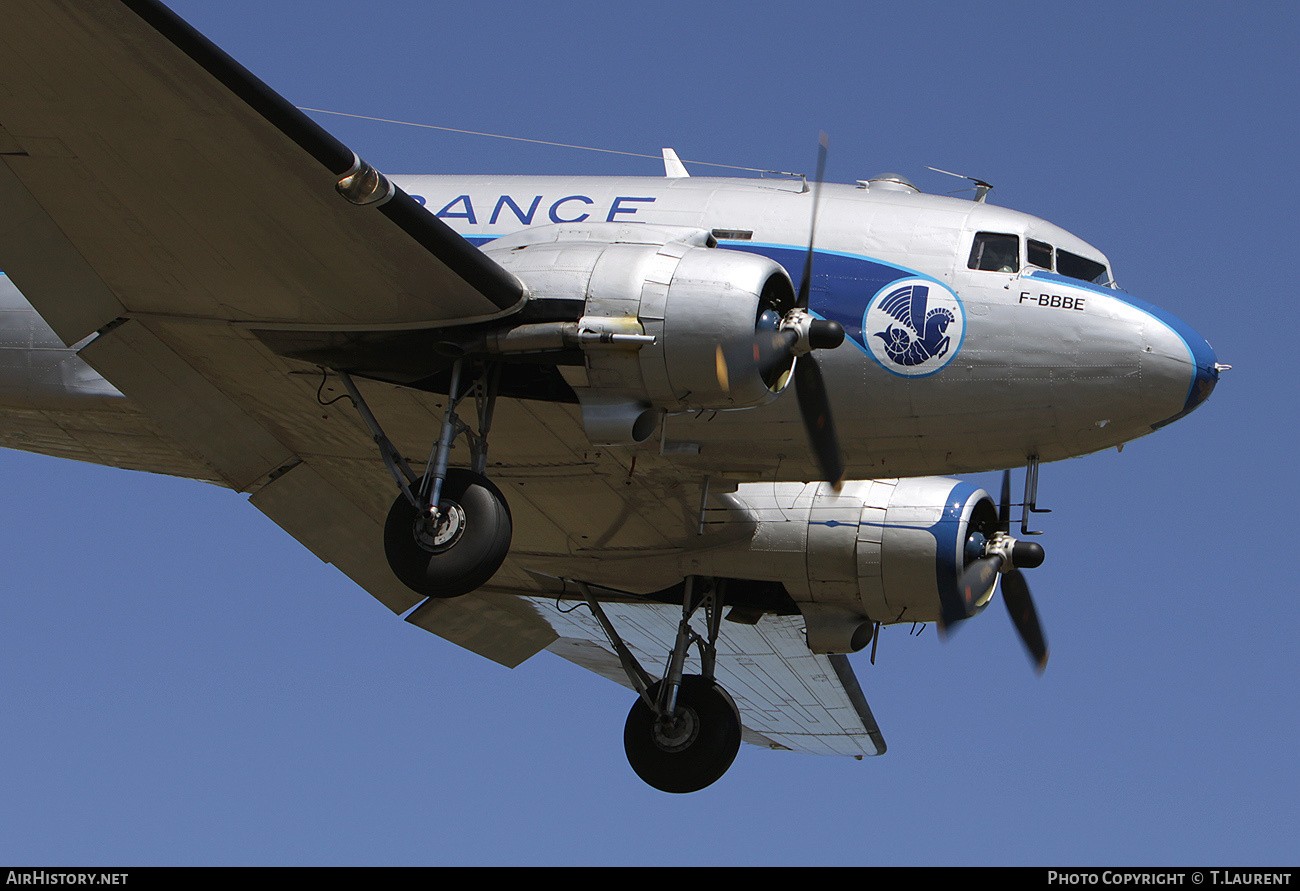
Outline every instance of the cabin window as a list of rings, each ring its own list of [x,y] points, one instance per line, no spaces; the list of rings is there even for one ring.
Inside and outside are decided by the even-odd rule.
[[[1027,243],[1027,263],[1049,271],[1053,269],[1053,248],[1050,244],[1030,239]]]
[[[976,233],[968,265],[970,269],[1010,273],[1019,272],[1019,239],[1017,235],[992,233]]]
[[[1097,284],[1110,284],[1110,277],[1104,264],[1058,249],[1057,254],[1057,272],[1063,275]]]

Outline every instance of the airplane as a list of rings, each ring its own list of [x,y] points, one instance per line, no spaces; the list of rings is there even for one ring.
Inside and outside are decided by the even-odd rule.
[[[948,633],[985,609],[999,591],[1033,664],[1042,671],[1049,652],[1023,573],[1045,559],[1031,529],[1039,465],[1120,446],[1183,417],[1209,397],[1226,365],[1187,323],[1119,288],[1104,253],[1049,221],[990,204],[983,180],[972,198],[927,194],[896,173],[848,184],[824,183],[825,139],[813,177],[695,177],[666,149],[663,177],[385,176],[155,0],[14,0],[0,42],[0,328],[0,445],[228,486],[406,621],[511,668],[545,649],[636,691],[623,739],[631,768],[654,789],[697,792],[724,776],[744,742],[775,749],[859,757],[883,754],[887,745],[847,656],[873,646],[883,626],[932,622]],[[1004,470],[999,496],[953,475]],[[1024,467],[1024,497],[1013,502],[1009,469]]]

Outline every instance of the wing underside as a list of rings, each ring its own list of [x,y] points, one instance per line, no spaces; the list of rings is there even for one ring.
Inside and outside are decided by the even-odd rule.
[[[75,342],[118,317],[187,319],[252,325],[339,329],[418,327],[499,316],[517,307],[524,296],[520,283],[398,189],[387,190],[383,179],[356,204],[340,191],[340,179],[360,169],[358,157],[155,0],[85,3],[68,0],[17,0],[6,4],[0,47],[0,198],[6,210],[0,228],[0,263],[65,342]]]
[[[887,747],[846,657],[812,654],[805,643],[802,617],[766,615],[755,624],[725,622],[717,647],[716,678],[735,700],[740,711],[744,740],[755,745],[812,754],[854,756],[883,754]],[[547,649],[576,664],[630,688],[630,684],[600,626],[585,606],[536,597],[524,597],[560,636]],[[606,603],[601,607],[642,666],[655,673],[672,647],[681,611],[679,606],[645,603]],[[698,662],[688,658],[686,673],[698,673]]]

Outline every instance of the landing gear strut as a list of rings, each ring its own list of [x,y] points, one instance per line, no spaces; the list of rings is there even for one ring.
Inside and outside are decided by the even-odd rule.
[[[384,529],[385,554],[396,577],[414,591],[426,597],[449,598],[469,593],[487,582],[502,564],[509,550],[513,527],[508,505],[500,490],[485,477],[487,440],[496,396],[499,366],[489,365],[463,393],[460,386],[464,360],[459,358],[453,366],[448,400],[437,441],[432,448],[423,477],[418,477],[381,429],[349,375],[339,371],[340,378],[379,447],[385,464],[401,491],[391,507]],[[463,432],[470,445],[472,470],[447,467],[453,441]],[[463,400],[473,394],[479,422],[477,433],[460,419],[457,410]]]
[[[593,612],[603,626],[627,674],[640,695],[629,713],[624,730],[625,751],[632,769],[650,786],[669,793],[691,793],[711,785],[727,771],[737,754],[741,740],[741,725],[735,701],[713,678],[722,605],[721,589],[711,581],[692,576],[686,579],[683,597],[683,612],[665,676],[657,682],[642,669],[614,629],[587,586],[579,584]],[[683,675],[686,654],[693,643],[698,647],[702,669],[701,675]],[[690,619],[701,605],[705,610],[707,637],[701,637],[690,625]]]

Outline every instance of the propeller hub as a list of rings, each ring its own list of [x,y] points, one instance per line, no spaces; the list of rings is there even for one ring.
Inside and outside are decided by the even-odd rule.
[[[789,352],[797,357],[806,355],[814,350],[833,349],[841,345],[845,338],[844,328],[838,322],[817,318],[805,308],[796,308],[787,313],[780,323],[780,331],[789,343]]]
[[[1042,565],[1046,553],[1040,544],[1018,540],[1004,532],[998,532],[985,546],[983,555],[989,557],[999,557],[1003,561],[999,572],[1005,573],[1014,569],[1031,569]]]
[[[1016,541],[1012,548],[1012,562],[1015,567],[1025,569],[1036,568],[1044,562],[1045,552],[1041,545],[1033,542]]]
[[[838,348],[844,341],[845,332],[842,326],[836,321],[821,319],[815,319],[809,324],[808,337],[808,345],[810,350]]]

